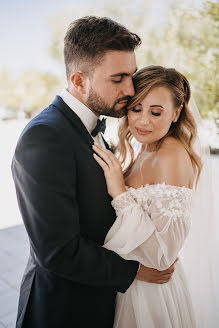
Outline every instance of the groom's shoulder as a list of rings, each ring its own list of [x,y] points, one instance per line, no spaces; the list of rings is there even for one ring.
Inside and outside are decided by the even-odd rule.
[[[49,106],[44,109],[37,115],[30,120],[26,127],[29,128],[36,125],[46,125],[56,127],[63,123],[63,117],[60,112],[52,103]]]
[[[62,140],[65,135],[63,132],[68,130],[68,124],[59,110],[52,104],[51,104],[43,110],[37,115],[29,121],[22,131],[18,141],[18,143],[22,142],[26,142],[34,139],[42,140],[44,138],[60,138],[60,136]]]
[[[63,116],[61,111],[59,111],[55,105],[52,102],[49,106],[44,109],[37,115],[30,120],[22,132],[21,136],[27,132],[28,131],[36,128],[37,127],[46,127],[50,128],[55,131],[66,131],[67,127],[68,127],[68,123],[64,116]]]

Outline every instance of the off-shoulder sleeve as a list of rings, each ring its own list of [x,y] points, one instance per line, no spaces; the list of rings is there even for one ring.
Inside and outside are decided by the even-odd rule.
[[[132,188],[115,198],[112,203],[117,215],[117,219],[107,235],[105,241],[104,247],[114,251],[124,258],[130,260],[136,260],[146,266],[155,268],[159,270],[164,270],[170,266],[175,260],[188,234],[191,220],[192,190],[182,187],[170,186],[163,184],[146,186],[136,190]]]

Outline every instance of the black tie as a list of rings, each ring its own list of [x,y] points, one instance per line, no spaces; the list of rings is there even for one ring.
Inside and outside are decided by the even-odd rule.
[[[96,126],[91,133],[92,136],[94,137],[100,132],[104,133],[106,128],[106,119],[104,118],[101,120],[98,119],[97,122]]]

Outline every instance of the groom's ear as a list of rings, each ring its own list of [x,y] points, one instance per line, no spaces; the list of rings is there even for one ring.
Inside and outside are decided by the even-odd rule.
[[[72,86],[75,90],[76,91],[82,94],[86,94],[87,93],[88,85],[88,79],[86,75],[82,72],[78,71],[71,75],[70,79]]]

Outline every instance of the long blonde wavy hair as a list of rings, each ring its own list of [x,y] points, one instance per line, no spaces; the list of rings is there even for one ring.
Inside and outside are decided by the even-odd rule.
[[[194,169],[196,173],[196,185],[200,175],[202,167],[202,162],[200,157],[194,151],[193,146],[197,136],[197,126],[192,114],[189,109],[188,104],[191,96],[191,92],[189,83],[185,76],[172,68],[167,68],[160,66],[156,66],[152,65],[144,68],[138,71],[133,77],[133,81],[136,92],[134,97],[128,102],[127,110],[129,110],[142,102],[151,89],[159,86],[163,86],[169,89],[172,94],[174,105],[177,108],[183,105],[180,115],[176,123],[172,123],[167,134],[157,142],[155,150],[159,149],[163,141],[170,135],[180,141],[187,151],[190,157]],[[134,162],[135,156],[134,150],[132,146],[132,140],[133,136],[128,126],[128,118],[127,114],[119,128],[119,141],[117,150],[119,154],[119,159],[124,167],[128,157],[129,163],[123,172],[126,172],[130,169]]]

